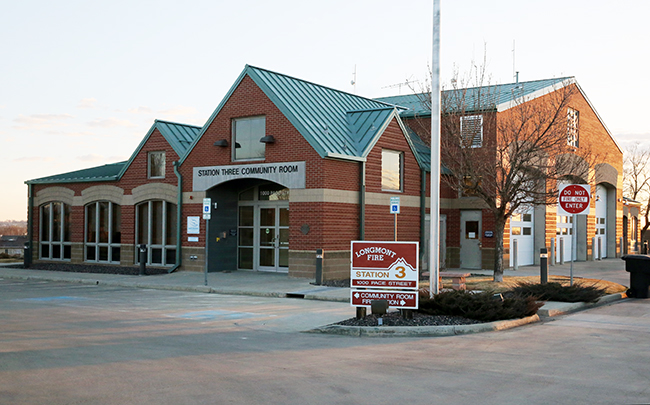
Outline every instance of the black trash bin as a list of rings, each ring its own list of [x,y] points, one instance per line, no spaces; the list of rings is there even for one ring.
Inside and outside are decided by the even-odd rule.
[[[626,261],[626,271],[630,273],[630,288],[628,291],[628,296],[635,298],[649,298],[650,280],[650,255],[625,255],[621,258]]]

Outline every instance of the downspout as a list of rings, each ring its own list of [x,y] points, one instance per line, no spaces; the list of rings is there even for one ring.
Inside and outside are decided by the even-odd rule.
[[[28,184],[28,214],[27,229],[28,239],[26,248],[24,252],[24,268],[28,268],[31,266],[33,258],[33,245],[34,247],[33,238],[33,208],[34,198],[33,193],[34,191],[33,184]]]
[[[424,263],[425,245],[425,235],[426,201],[426,173],[427,173],[425,169],[421,169],[421,182],[420,205],[420,240],[419,259],[420,263]]]
[[[360,178],[359,201],[360,210],[359,217],[359,240],[365,240],[365,198],[366,186],[365,182],[366,174],[366,161],[362,161],[360,167]]]
[[[177,233],[176,237],[177,241],[176,250],[176,262],[174,266],[167,273],[171,273],[178,269],[181,265],[181,253],[182,219],[182,176],[178,170],[179,162],[174,160],[173,164],[174,172],[177,177],[178,181],[178,188],[177,195],[178,193],[177,208]]]

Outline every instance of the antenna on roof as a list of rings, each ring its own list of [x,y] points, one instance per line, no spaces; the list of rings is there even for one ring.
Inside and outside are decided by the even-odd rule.
[[[353,77],[351,81],[351,85],[354,86],[353,89],[353,94],[356,94],[356,63],[354,67]]]
[[[382,87],[383,88],[393,88],[397,87],[400,95],[401,95],[401,90],[402,86],[409,86],[409,88],[411,84],[414,84],[419,82],[419,80],[411,80],[412,74],[411,77],[407,78],[405,81],[405,82],[394,84]]]
[[[515,55],[516,49],[515,44],[515,40],[513,39],[512,57],[513,61],[513,79],[517,78],[516,79],[517,83],[518,81],[518,72],[516,72]]]

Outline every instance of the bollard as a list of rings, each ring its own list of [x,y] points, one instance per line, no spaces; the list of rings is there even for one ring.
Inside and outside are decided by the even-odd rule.
[[[356,318],[359,319],[366,317],[367,310],[366,307],[356,307]]]
[[[322,273],[323,253],[323,249],[317,249],[316,254],[316,266],[315,281],[315,285],[322,285]]]
[[[551,238],[550,241],[551,246],[550,253],[550,259],[548,262],[548,263],[550,266],[554,266],[556,263],[556,257],[555,238]]]
[[[24,245],[24,251],[23,255],[24,263],[24,267],[25,269],[30,268],[32,261],[32,259],[31,242],[27,241]]]
[[[142,276],[146,275],[147,250],[147,245],[145,244],[140,244],[139,247],[139,265],[140,263],[139,271],[139,275]]]
[[[599,236],[598,241],[598,260],[601,260],[603,256],[602,253],[602,240]]]
[[[648,241],[646,240],[644,241],[643,242],[643,254],[648,254]]]
[[[560,238],[559,241],[559,248],[560,264],[563,265],[564,263],[564,238]]]
[[[513,242],[513,270],[518,270],[518,243],[517,239],[514,239]]]
[[[596,237],[593,237],[592,240],[592,261],[595,261],[597,258],[597,250]]]
[[[540,280],[541,284],[547,284],[548,280],[548,253],[547,248],[541,248],[540,251]]]

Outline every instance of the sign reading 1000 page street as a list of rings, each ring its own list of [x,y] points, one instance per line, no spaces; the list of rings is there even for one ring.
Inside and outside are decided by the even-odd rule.
[[[351,241],[351,288],[383,288],[406,289],[417,289],[419,277],[418,266],[418,242]]]

